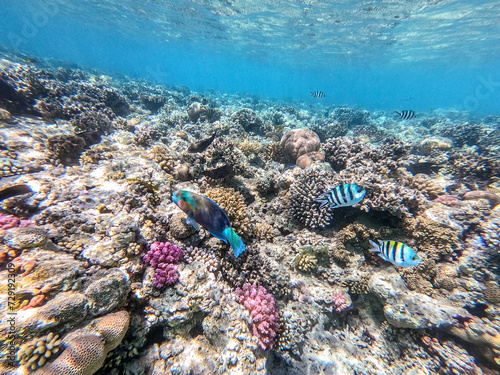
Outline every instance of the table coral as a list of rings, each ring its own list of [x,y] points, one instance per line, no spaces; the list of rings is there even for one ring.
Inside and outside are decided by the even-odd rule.
[[[252,331],[253,335],[259,338],[259,346],[264,350],[272,348],[274,344],[276,335],[279,329],[279,314],[275,305],[275,301],[272,295],[268,293],[264,287],[260,286],[245,284],[242,289],[237,287],[236,292],[240,298],[240,302],[250,314]]]

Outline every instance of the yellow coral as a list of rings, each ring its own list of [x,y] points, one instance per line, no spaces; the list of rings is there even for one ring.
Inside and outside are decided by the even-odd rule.
[[[272,242],[274,238],[273,230],[274,232],[274,230],[272,226],[266,223],[259,223],[255,224],[255,234],[259,239],[263,239],[269,241],[267,242]]]
[[[252,141],[245,139],[237,144],[237,147],[246,155],[255,154],[259,152],[262,148],[262,146],[260,142]]]
[[[34,339],[22,345],[17,354],[17,359],[21,365],[23,365],[27,370],[32,371],[39,367],[43,366],[51,356],[59,351],[59,346],[61,342],[58,335],[54,335],[51,331],[48,335]]]
[[[247,215],[247,208],[242,195],[238,192],[231,188],[214,188],[209,190],[204,194],[218,204],[226,213],[231,222],[233,229],[240,235],[245,238],[250,237],[252,230],[250,222]]]
[[[297,256],[294,260],[293,265],[298,269],[303,272],[310,272],[316,268],[317,264],[317,259],[315,255],[310,251],[306,250],[302,250]]]

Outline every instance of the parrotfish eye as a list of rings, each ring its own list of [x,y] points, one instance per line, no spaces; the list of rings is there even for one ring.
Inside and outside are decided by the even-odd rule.
[[[411,260],[412,259],[414,261],[418,260],[418,258],[416,255],[412,256]]]

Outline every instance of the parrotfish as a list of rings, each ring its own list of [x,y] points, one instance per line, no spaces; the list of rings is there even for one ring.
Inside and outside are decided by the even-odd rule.
[[[329,208],[346,207],[351,206],[356,204],[360,202],[366,194],[366,190],[364,190],[357,185],[353,184],[342,184],[324,193],[319,197],[315,199],[316,202],[321,204],[320,209],[327,205]]]
[[[410,267],[415,266],[421,263],[421,260],[412,248],[400,242],[390,241],[381,241],[381,244],[374,242],[370,240],[372,247],[369,251],[377,253],[381,258],[392,263],[397,266],[404,267]]]
[[[240,237],[233,230],[229,219],[224,211],[211,199],[202,195],[183,190],[176,190],[172,196],[172,200],[182,211],[188,215],[186,223],[198,229],[197,223],[201,225],[215,237],[231,245],[236,259],[245,250],[245,246]]]
[[[210,137],[190,145],[187,150],[190,153],[199,153],[205,151],[210,145],[216,137],[218,132],[214,132],[212,136]]]
[[[31,193],[33,193],[33,191],[28,185],[22,184],[20,185],[16,185],[0,190],[0,201],[16,196]]]

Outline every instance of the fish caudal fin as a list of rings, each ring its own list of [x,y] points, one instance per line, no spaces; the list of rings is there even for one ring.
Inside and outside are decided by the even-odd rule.
[[[373,241],[369,240],[369,241],[372,246],[372,249],[371,247],[370,252],[381,253],[380,246],[379,244]]]
[[[238,258],[241,253],[245,250],[245,246],[242,240],[241,239],[234,231],[231,227],[227,227],[223,232],[224,237],[228,240],[233,250],[235,257]]]

